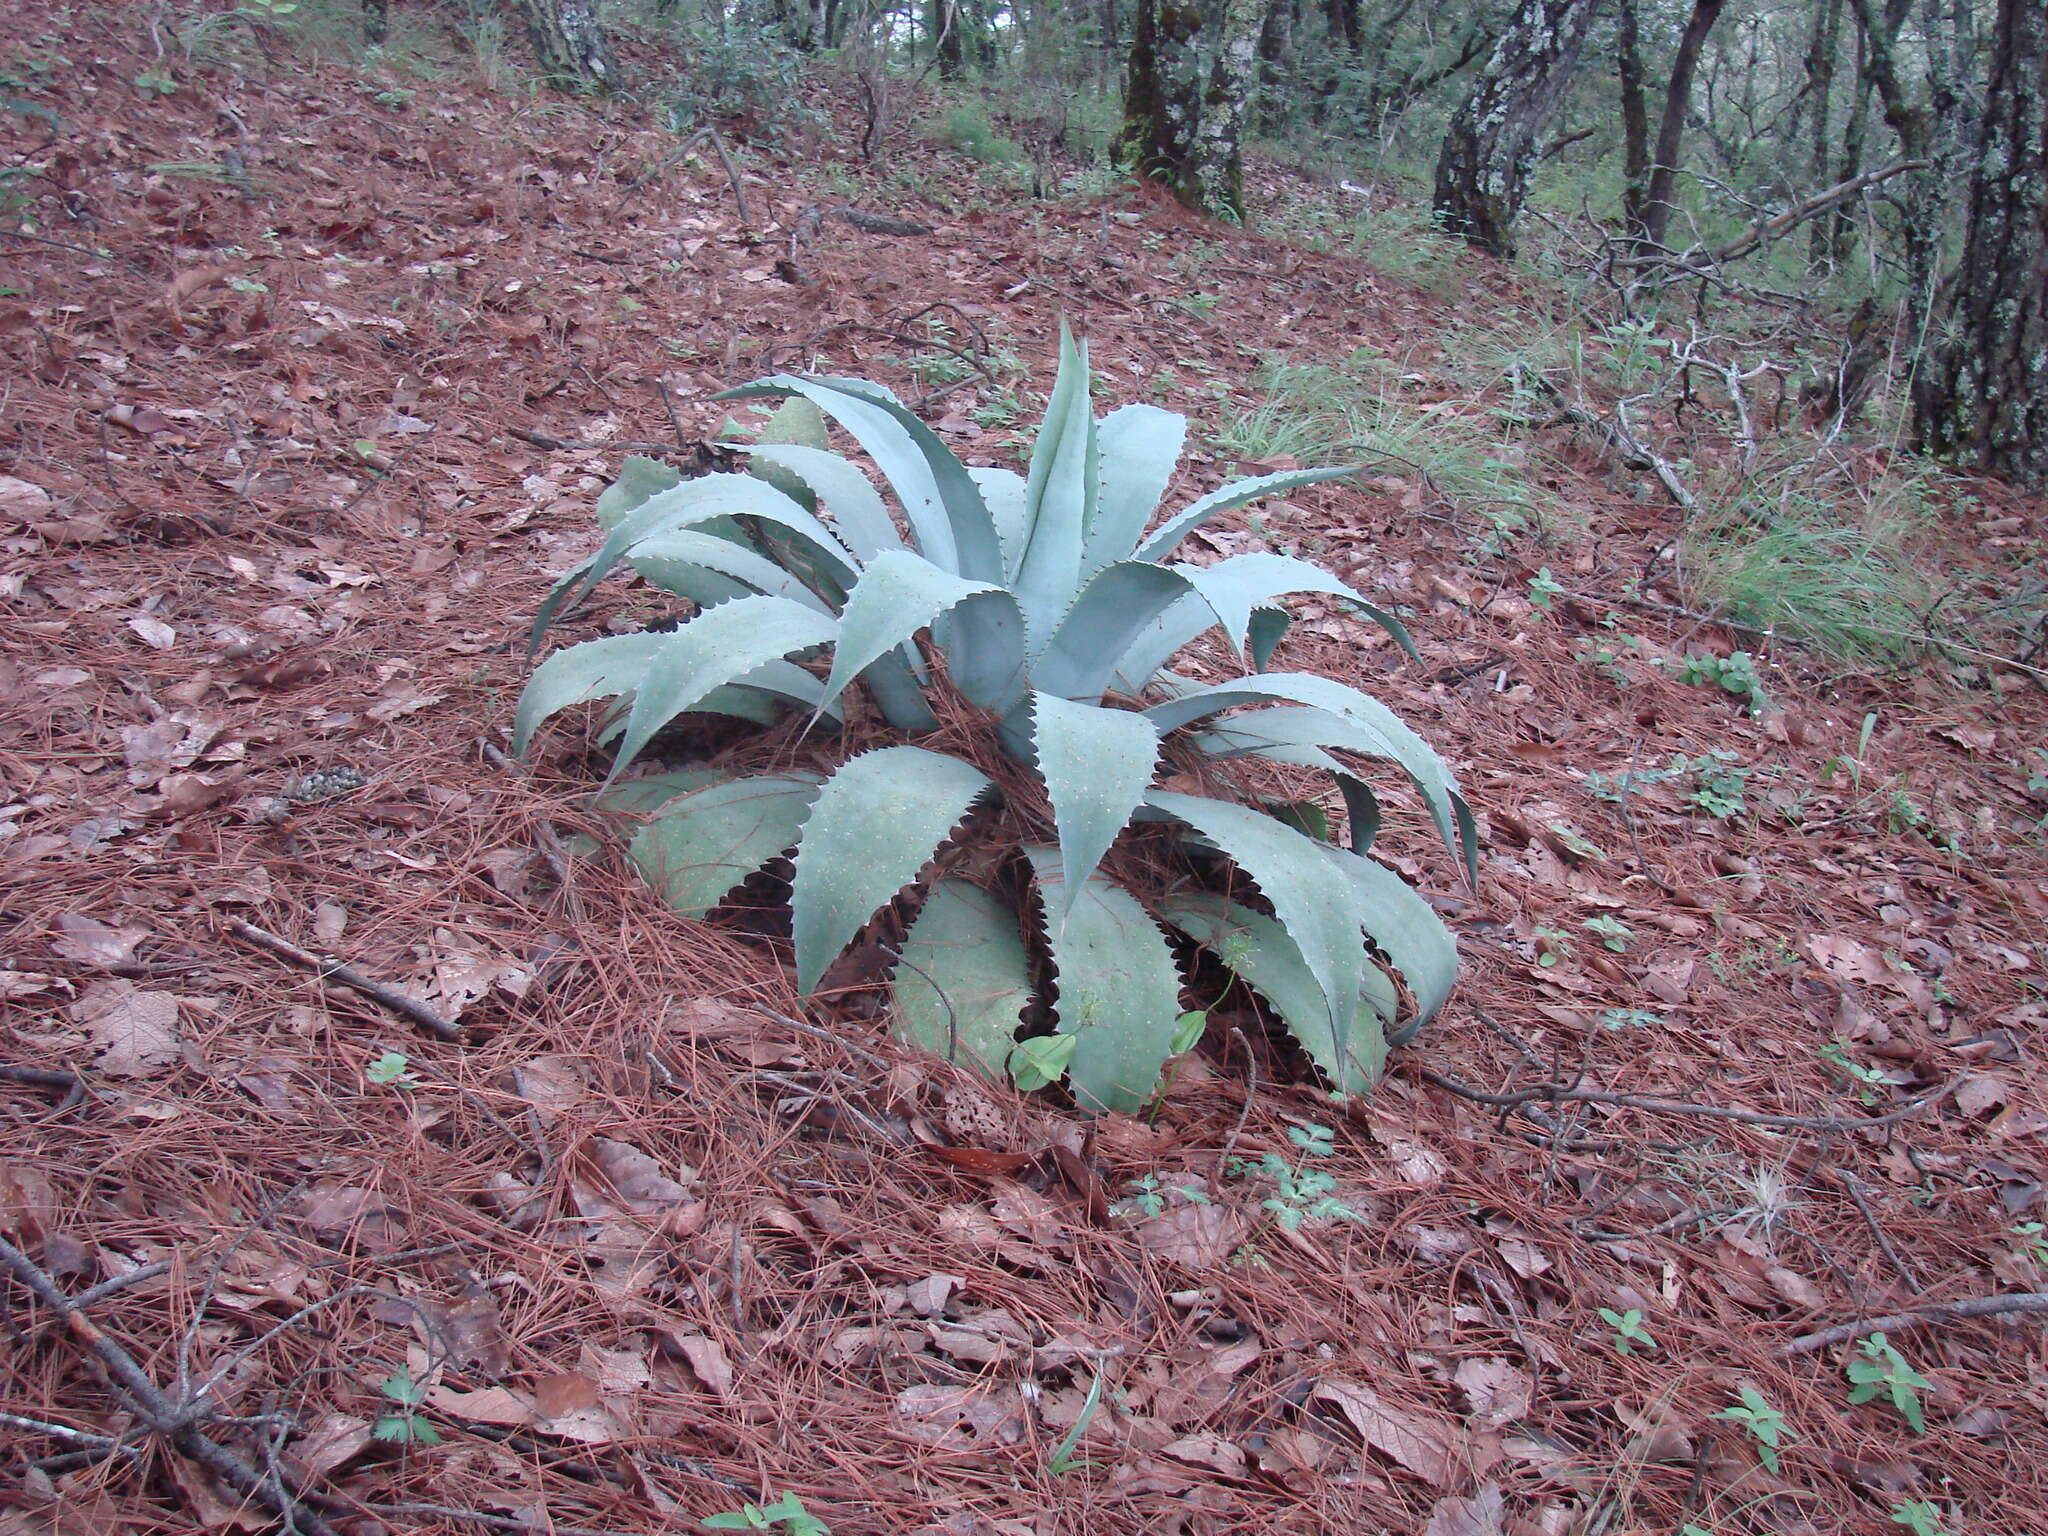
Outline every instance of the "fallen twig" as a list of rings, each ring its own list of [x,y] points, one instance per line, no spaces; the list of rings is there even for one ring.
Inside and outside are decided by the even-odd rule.
[[[199,1427],[210,1413],[202,1396],[174,1404],[123,1347],[107,1336],[38,1264],[0,1237],[0,1262],[22,1287],[52,1311],[72,1335],[102,1363],[111,1386],[155,1432],[186,1457],[205,1468],[231,1490],[275,1512],[301,1536],[339,1536],[325,1520],[273,1484],[235,1452],[211,1439]]]
[[[373,979],[334,958],[310,952],[259,927],[238,919],[230,919],[226,927],[240,938],[315,973],[320,980],[340,984],[374,1000],[394,1012],[417,1023],[441,1039],[452,1041],[462,1038],[459,1026],[419,1000]]]
[[[1838,1117],[1779,1115],[1727,1106],[1702,1104],[1550,1083],[1503,1094],[1489,1094],[1427,1069],[1417,1069],[1424,1080],[1459,1097],[1493,1107],[1516,1109],[1536,1103],[1578,1102],[1632,1108],[1663,1115],[1705,1117],[1770,1128],[1844,1131],[1878,1128],[1900,1121],[1946,1100],[1962,1085],[1960,1078],[1923,1097],[1886,1114],[1872,1117]]]
[[[2015,1314],[2048,1314],[2048,1292],[2032,1292],[1973,1298],[1955,1302],[1937,1304],[1907,1312],[1860,1320],[1796,1337],[1779,1349],[1780,1355],[1792,1358],[1875,1332],[1893,1333],[1948,1322]]]

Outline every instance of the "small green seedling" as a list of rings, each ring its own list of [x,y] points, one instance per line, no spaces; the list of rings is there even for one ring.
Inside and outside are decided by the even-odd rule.
[[[1850,1080],[1855,1086],[1859,1101],[1866,1105],[1873,1105],[1879,1102],[1881,1090],[1889,1087],[1890,1083],[1880,1070],[1854,1060],[1847,1055],[1847,1042],[1836,1040],[1816,1049],[1818,1059]]]
[[[1874,1332],[1858,1345],[1860,1358],[1851,1358],[1846,1365],[1846,1373],[1853,1386],[1848,1398],[1851,1404],[1863,1404],[1884,1394],[1917,1434],[1925,1433],[1924,1413],[1919,1398],[1919,1391],[1934,1386],[1930,1380],[1916,1372],[1882,1332]]]
[[[1075,1458],[1073,1454],[1100,1406],[1105,1384],[1105,1374],[1098,1370],[1091,1384],[1075,1423],[1055,1449],[1048,1463],[1048,1470],[1060,1476],[1090,1467],[1093,1463]]]
[[[1570,958],[1573,947],[1570,935],[1560,930],[1541,927],[1534,930],[1534,937],[1537,942],[1536,960],[1539,967],[1552,968]]]
[[[1564,594],[1566,590],[1546,566],[1538,570],[1529,582],[1529,600],[1534,607],[1546,615],[1550,613],[1556,597]]]
[[[1080,1037],[1071,1033],[1035,1037],[1019,1043],[1009,1055],[1009,1068],[1014,1084],[1020,1092],[1032,1092],[1058,1081],[1065,1074]]]
[[[1712,1415],[1716,1419],[1732,1422],[1748,1430],[1758,1443],[1760,1457],[1765,1468],[1775,1475],[1780,1469],[1779,1450],[1786,1438],[1784,1416],[1752,1386],[1745,1384],[1739,1388],[1740,1402]]]
[[[1713,686],[1746,702],[1752,715],[1764,714],[1770,706],[1770,699],[1756,670],[1754,657],[1746,651],[1738,651],[1726,657],[1700,652],[1689,653],[1676,664],[1675,668],[1679,681],[1692,686]]]
[[[1297,1233],[1305,1224],[1336,1220],[1362,1221],[1358,1213],[1332,1193],[1338,1185],[1332,1174],[1291,1164],[1279,1154],[1268,1152],[1256,1161],[1240,1158],[1231,1160],[1229,1174],[1244,1179],[1266,1179],[1274,1185],[1274,1194],[1261,1202],[1285,1230]],[[1290,1126],[1289,1138],[1304,1158],[1328,1155],[1334,1150],[1334,1132],[1325,1125]]]
[[[2048,1268],[2048,1225],[2038,1221],[2029,1221],[2017,1224],[2011,1229],[2012,1233],[2021,1240],[2023,1256],[2042,1268]]]
[[[745,1503],[739,1509],[712,1515],[699,1522],[702,1528],[716,1530],[773,1531],[780,1528],[786,1536],[830,1536],[830,1528],[826,1523],[808,1512],[801,1499],[793,1493],[785,1492],[774,1502],[764,1505]]]
[[[418,1081],[417,1075],[411,1072],[409,1058],[404,1054],[394,1051],[385,1051],[365,1067],[364,1076],[374,1085],[405,1087]]]
[[[1598,1021],[1603,1029],[1618,1031],[1633,1028],[1653,1028],[1662,1026],[1665,1021],[1662,1015],[1650,1010],[1635,1008],[1610,1007],[1601,1013]]]
[[[1626,953],[1629,941],[1633,936],[1633,929],[1612,916],[1603,915],[1582,921],[1581,926],[1599,938],[1604,948],[1617,953]]]
[[[1629,1309],[1625,1313],[1602,1307],[1597,1315],[1615,1331],[1612,1346],[1619,1356],[1631,1355],[1637,1346],[1653,1351],[1657,1346],[1655,1340],[1642,1325],[1644,1314],[1640,1309]]]
[[[426,1389],[411,1376],[409,1370],[401,1367],[378,1385],[377,1391],[395,1407],[380,1417],[372,1424],[372,1435],[376,1440],[402,1444],[431,1445],[441,1443],[442,1437],[433,1425],[415,1411],[424,1400]]]
[[[1904,1527],[1914,1536],[1951,1536],[1946,1527],[1942,1524],[1939,1509],[1930,1501],[1910,1501],[1895,1506],[1888,1517],[1892,1522]]]

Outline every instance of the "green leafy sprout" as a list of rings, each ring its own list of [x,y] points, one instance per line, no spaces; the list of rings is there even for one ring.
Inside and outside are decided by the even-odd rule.
[[[1612,1347],[1619,1356],[1631,1355],[1636,1347],[1648,1350],[1657,1348],[1655,1340],[1643,1326],[1644,1313],[1639,1309],[1629,1309],[1623,1312],[1601,1307],[1597,1315],[1613,1330]]]
[[[1617,953],[1626,952],[1629,940],[1634,936],[1634,930],[1619,920],[1607,914],[1584,920],[1580,926],[1599,938],[1603,947]]]
[[[415,1411],[424,1401],[426,1388],[413,1378],[409,1370],[401,1367],[377,1385],[378,1393],[393,1405],[393,1410],[383,1414],[372,1424],[372,1435],[376,1440],[402,1444],[434,1445],[441,1442],[442,1437],[433,1425]]]
[[[606,539],[546,597],[533,630],[535,644],[620,564],[696,610],[673,628],[594,639],[549,655],[524,689],[512,734],[522,755],[543,723],[571,706],[607,699],[597,738],[613,750],[601,807],[653,817],[631,842],[631,858],[675,910],[703,918],[761,869],[786,870],[798,987],[816,994],[835,958],[885,910],[903,912],[892,1020],[900,1038],[1021,1088],[1065,1080],[1083,1110],[1135,1112],[1155,1096],[1184,1019],[1182,956],[1207,950],[1266,1004],[1339,1093],[1363,1092],[1448,995],[1458,968],[1453,936],[1420,894],[1366,853],[1381,813],[1360,761],[1392,765],[1414,787],[1468,882],[1476,876],[1476,834],[1470,810],[1441,759],[1391,709],[1357,689],[1314,674],[1264,670],[1289,621],[1280,598],[1306,591],[1345,603],[1414,653],[1401,621],[1310,562],[1264,551],[1202,565],[1168,562],[1180,541],[1217,515],[1354,469],[1288,470],[1227,486],[1154,523],[1187,433],[1183,418],[1144,403],[1093,415],[1085,349],[1062,331],[1058,376],[1026,473],[966,466],[888,390],[857,378],[776,374],[723,397],[786,401],[747,454],[751,472],[695,477],[634,457],[595,507]],[[679,716],[724,713],[760,727],[786,763],[799,732],[837,728],[856,698],[895,738],[828,771],[696,768],[615,782]],[[1257,758],[1330,775],[1347,811],[1348,847],[1314,836],[1255,805],[1162,787],[1162,764],[1228,766]],[[1167,669],[1183,646],[1219,626],[1246,672],[1202,685]],[[892,493],[893,508],[859,467],[825,448],[828,419],[861,445]],[[938,729],[947,720],[977,722],[971,743],[943,752],[916,743]],[[1027,804],[997,782],[1020,767],[1036,780]]]
[[[1926,1426],[1918,1392],[1933,1387],[1932,1382],[1914,1370],[1883,1332],[1874,1332],[1858,1344],[1858,1353],[1847,1362],[1846,1373],[1852,1385],[1848,1402],[1861,1405],[1883,1395],[1908,1423],[1916,1434],[1924,1434]]]
[[[1931,1501],[1905,1501],[1895,1506],[1889,1516],[1891,1522],[1904,1527],[1914,1536],[1951,1536],[1942,1520],[1940,1510]]]
[[[711,1515],[699,1522],[701,1528],[715,1530],[768,1531],[781,1530],[785,1536],[830,1536],[830,1528],[825,1522],[809,1512],[801,1499],[793,1493],[785,1492],[774,1501],[763,1505],[743,1503],[739,1509]]]
[[[1747,1430],[1758,1443],[1760,1458],[1767,1470],[1774,1474],[1780,1471],[1780,1449],[1787,1439],[1784,1416],[1753,1386],[1744,1383],[1739,1389],[1739,1401],[1712,1416],[1716,1419],[1732,1422]]]
[[[1288,1232],[1298,1232],[1306,1225],[1338,1220],[1359,1221],[1363,1219],[1354,1209],[1333,1194],[1338,1180],[1326,1171],[1307,1167],[1307,1159],[1329,1155],[1336,1148],[1332,1128],[1317,1124],[1288,1127],[1289,1139],[1301,1156],[1294,1162],[1273,1151],[1255,1160],[1234,1157],[1229,1164],[1229,1175],[1246,1180],[1270,1182],[1275,1192],[1260,1202]]]
[[[409,1071],[410,1063],[409,1058],[400,1052],[387,1050],[371,1061],[364,1069],[364,1076],[370,1082],[379,1086],[409,1086],[418,1080],[417,1075]]]

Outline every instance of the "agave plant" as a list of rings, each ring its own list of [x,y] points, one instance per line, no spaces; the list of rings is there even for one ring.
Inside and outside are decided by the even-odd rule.
[[[1312,563],[1269,553],[1246,553],[1205,565],[1165,562],[1184,538],[1219,513],[1350,469],[1294,470],[1229,485],[1152,526],[1186,435],[1182,417],[1140,404],[1093,416],[1085,350],[1063,331],[1058,379],[1026,475],[964,465],[888,390],[861,379],[777,374],[721,397],[804,400],[858,441],[894,492],[895,512],[856,465],[813,444],[751,443],[753,473],[680,478],[651,460],[633,460],[597,505],[608,536],[544,601],[533,638],[621,562],[698,609],[673,630],[589,640],[548,657],[520,699],[514,737],[522,754],[542,721],[574,703],[612,698],[613,779],[680,713],[717,711],[767,723],[792,710],[837,723],[853,688],[904,738],[933,732],[942,689],[986,725],[991,766],[1011,758],[1042,785],[1041,809],[1003,859],[962,859],[956,833],[1001,791],[976,763],[905,740],[856,755],[831,771],[725,775],[702,769],[625,783],[631,806],[659,812],[635,837],[632,856],[677,910],[699,916],[786,854],[797,982],[808,994],[843,950],[889,908],[908,919],[894,961],[894,1018],[900,1035],[991,1075],[1034,1085],[1065,1075],[1084,1109],[1131,1111],[1155,1093],[1166,1058],[1186,1045],[1180,955],[1206,950],[1259,995],[1337,1089],[1362,1091],[1380,1075],[1386,1050],[1440,1008],[1456,974],[1453,938],[1419,894],[1364,852],[1380,813],[1355,759],[1392,763],[1413,783],[1468,877],[1476,855],[1472,818],[1444,764],[1388,707],[1324,676],[1263,670],[1288,621],[1276,598],[1308,591],[1344,600],[1414,651],[1400,622]],[[1328,772],[1347,804],[1350,848],[1314,835],[1326,822],[1162,786],[1163,766],[1248,757]],[[1140,822],[1148,849],[1170,838],[1201,878],[1165,882],[1143,900],[1101,868],[1115,841]],[[1179,649],[1218,625],[1250,667],[1246,675],[1202,685],[1165,669]]]

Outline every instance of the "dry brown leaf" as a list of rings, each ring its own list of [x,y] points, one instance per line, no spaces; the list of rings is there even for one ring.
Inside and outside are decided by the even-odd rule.
[[[59,956],[104,968],[133,963],[135,945],[149,935],[149,929],[139,926],[113,927],[95,918],[78,914],[63,914],[54,919],[51,926],[56,935],[51,949]]]
[[[71,1018],[85,1029],[99,1049],[97,1068],[114,1076],[139,1077],[158,1073],[179,1060],[180,1043],[176,1028],[180,1000],[171,993],[140,991],[127,981],[111,980],[95,983],[69,1008]]]
[[[538,1416],[530,1394],[502,1387],[492,1387],[467,1392],[436,1386],[427,1389],[423,1397],[427,1405],[460,1419],[483,1423],[512,1426],[532,1425]]]
[[[1025,1434],[1020,1401],[1011,1395],[1000,1401],[989,1388],[932,1383],[909,1386],[898,1393],[895,1405],[909,1435],[929,1443],[964,1449],[989,1442],[1008,1445],[1020,1443]]]
[[[714,1339],[700,1335],[681,1336],[670,1334],[667,1341],[683,1359],[702,1385],[715,1396],[724,1399],[732,1397],[733,1373],[730,1360],[721,1343]]]
[[[1139,1222],[1134,1231],[1141,1246],[1163,1260],[1197,1270],[1213,1269],[1241,1243],[1246,1223],[1244,1215],[1235,1209],[1212,1203],[1177,1205]]]
[[[1390,1405],[1364,1384],[1337,1376],[1322,1379],[1312,1395],[1335,1404],[1366,1442],[1435,1486],[1448,1487],[1458,1472],[1452,1449],[1458,1433],[1447,1420]]]
[[[331,1411],[317,1419],[308,1432],[290,1446],[290,1454],[308,1480],[320,1478],[344,1464],[369,1446],[373,1437],[371,1421],[355,1416]]]
[[[630,1144],[596,1136],[589,1142],[596,1164],[625,1206],[639,1215],[654,1215],[684,1205],[690,1198],[689,1184],[697,1180],[697,1171],[686,1164],[675,1164],[676,1178],[664,1173],[654,1158]]]
[[[1463,1360],[1454,1371],[1454,1380],[1471,1405],[1471,1423],[1490,1428],[1500,1428],[1527,1415],[1533,1403],[1535,1386],[1528,1374],[1505,1358],[1488,1357]]]
[[[1247,1463],[1246,1454],[1241,1447],[1212,1433],[1198,1433],[1180,1438],[1160,1447],[1160,1454],[1190,1464],[1209,1468],[1227,1477],[1238,1478],[1244,1475]]]
[[[1504,1536],[1504,1496],[1498,1484],[1486,1483],[1470,1496],[1451,1496],[1436,1502],[1422,1536]]]

